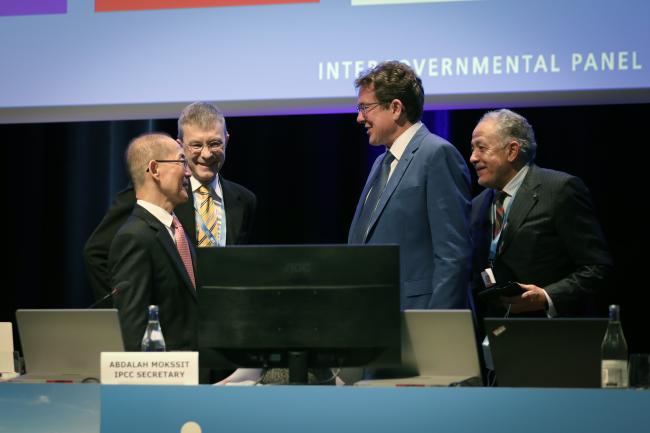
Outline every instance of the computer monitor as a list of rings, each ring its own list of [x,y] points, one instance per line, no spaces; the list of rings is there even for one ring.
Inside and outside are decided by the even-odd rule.
[[[363,366],[385,353],[400,354],[399,248],[394,245],[293,245],[280,246],[238,246],[198,249],[198,293],[201,316],[199,336],[199,344],[202,349],[215,349],[235,365],[243,367],[289,367],[290,383],[306,382],[308,368]]]

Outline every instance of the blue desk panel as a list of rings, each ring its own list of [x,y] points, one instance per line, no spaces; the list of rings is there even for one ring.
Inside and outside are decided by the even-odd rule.
[[[322,387],[271,387],[237,388],[229,387],[113,386],[54,384],[39,385],[25,384],[0,384],[0,433],[99,433],[101,408],[101,433],[156,432],[203,433],[272,432],[295,433],[315,432],[373,432],[505,433],[512,432],[541,433],[579,433],[650,432],[650,391],[620,390],[493,389],[477,388],[426,388],[373,389]]]
[[[5,433],[99,433],[100,413],[100,386],[87,384],[82,385],[62,384],[24,384],[0,383],[0,432]]]
[[[295,387],[277,386],[236,388],[232,387],[102,386],[101,391],[101,433],[150,432],[197,433],[201,432],[248,433],[271,432],[294,433],[390,432],[491,433],[517,432],[536,433],[579,433],[650,432],[650,392],[631,390],[594,390],[447,388],[377,388]]]

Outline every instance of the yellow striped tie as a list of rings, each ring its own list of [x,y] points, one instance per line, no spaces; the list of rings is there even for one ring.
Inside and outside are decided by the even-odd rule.
[[[217,216],[216,208],[207,186],[203,185],[199,187],[198,192],[200,198],[199,215],[205,226],[210,232],[214,238],[214,239],[218,241],[219,237],[220,222]],[[203,227],[199,227],[198,234],[198,247],[210,247],[214,245],[210,237],[204,232]]]

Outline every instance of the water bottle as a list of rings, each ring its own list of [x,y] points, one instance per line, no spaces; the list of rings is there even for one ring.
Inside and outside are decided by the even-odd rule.
[[[620,310],[618,305],[609,305],[609,322],[601,347],[601,387],[606,388],[628,388],[628,357],[627,346],[620,322]]]
[[[142,340],[141,347],[141,351],[165,351],[166,347],[159,320],[159,309],[157,305],[150,305],[148,308],[148,323]]]

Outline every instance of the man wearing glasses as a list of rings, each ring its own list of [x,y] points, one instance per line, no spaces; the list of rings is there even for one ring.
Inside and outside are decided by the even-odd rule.
[[[243,186],[225,179],[218,173],[224,164],[229,137],[224,116],[215,106],[202,102],[195,102],[184,108],[178,120],[178,142],[182,146],[191,175],[186,185],[189,200],[179,204],[174,211],[193,246],[210,247],[247,243],[251,235],[256,204],[256,196]],[[90,282],[96,297],[100,299],[110,293],[117,282],[112,282],[108,262],[109,249],[114,237],[134,209],[136,198],[133,186],[129,186],[118,194],[103,219],[87,241],[84,250],[84,258]],[[212,378],[204,377],[205,372],[201,372],[201,382],[216,381],[230,372],[212,372]],[[129,290],[123,288],[120,293],[114,296],[115,302]],[[146,308],[141,311],[141,316],[146,318]],[[161,320],[165,316],[161,310]]]
[[[192,251],[181,223],[173,212],[176,207],[188,200],[188,179],[191,174],[181,145],[166,134],[155,133],[142,135],[131,142],[127,150],[127,166],[135,191],[137,201],[128,219],[116,234],[111,244],[108,260],[112,286],[122,286],[122,292],[113,299],[118,309],[125,343],[126,350],[138,350],[147,325],[147,306],[154,303],[159,306],[161,324],[168,350],[197,350],[198,309]]]
[[[202,102],[195,102],[184,108],[178,120],[178,141],[183,147],[192,175],[188,186],[189,200],[176,208],[175,212],[186,231],[192,244],[196,246],[205,247],[247,243],[251,235],[256,204],[256,197],[251,191],[236,183],[224,179],[219,172],[225,161],[227,143],[229,137],[224,116],[217,108],[210,104]],[[84,257],[90,282],[97,299],[100,299],[112,290],[107,262],[109,248],[112,240],[119,229],[126,221],[136,201],[132,185],[119,193],[99,225],[87,240],[84,250]]]
[[[372,146],[386,146],[386,151],[376,159],[360,197],[349,233],[348,242],[352,244],[399,244],[400,250],[401,309],[445,309],[467,307],[466,289],[470,274],[471,244],[469,234],[469,216],[471,199],[469,173],[466,165],[457,149],[445,140],[429,132],[420,120],[423,112],[424,92],[420,78],[407,65],[397,62],[384,62],[360,76],[354,83],[358,89],[357,122],[365,127]]]

